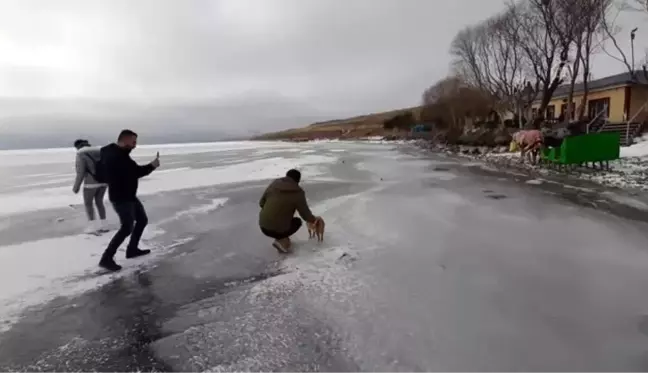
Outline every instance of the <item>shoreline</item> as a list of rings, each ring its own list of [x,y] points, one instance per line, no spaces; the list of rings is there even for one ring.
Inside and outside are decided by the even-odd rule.
[[[586,181],[606,187],[617,188],[637,195],[648,191],[648,167],[641,157],[623,157],[610,162],[610,170],[604,170],[585,167],[577,167],[567,171],[560,171],[541,165],[533,165],[519,162],[519,153],[509,153],[506,147],[499,147],[491,148],[471,146],[434,144],[427,141],[419,141],[415,140],[410,142],[418,148],[428,151],[442,152],[450,155],[457,156],[483,162],[497,169],[521,172],[528,176],[533,177],[558,179],[562,182],[575,181]]]
[[[527,163],[519,163],[519,153],[510,153],[507,146],[497,146],[493,147],[451,144],[444,144],[419,138],[373,136],[353,139],[319,139],[303,141],[298,141],[287,139],[274,141],[287,142],[310,143],[337,142],[348,142],[401,145],[411,145],[421,150],[449,155],[482,162],[498,170],[521,173],[528,177],[548,179],[552,182],[559,182],[567,185],[571,182],[588,182],[599,186],[621,190],[635,196],[648,192],[648,164],[641,156],[626,156],[610,162],[610,170],[603,170],[584,167],[577,167],[566,172],[553,169],[540,165],[531,165]]]

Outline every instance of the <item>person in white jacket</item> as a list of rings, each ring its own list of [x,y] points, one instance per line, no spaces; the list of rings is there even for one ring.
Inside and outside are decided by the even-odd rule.
[[[89,224],[85,233],[104,233],[108,231],[105,223],[106,217],[106,211],[103,200],[107,189],[107,184],[96,181],[97,163],[100,159],[100,148],[91,146],[87,140],[79,139],[74,142],[74,146],[77,150],[76,161],[76,176],[73,188],[75,194],[79,193],[83,183],[83,196],[84,204]],[[96,206],[99,217],[99,221],[95,219],[95,214],[94,205]]]

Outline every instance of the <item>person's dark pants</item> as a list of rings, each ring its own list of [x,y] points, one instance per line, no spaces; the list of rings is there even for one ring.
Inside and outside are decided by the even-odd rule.
[[[130,241],[127,247],[127,251],[138,249],[139,242],[144,230],[148,223],[148,218],[145,210],[141,202],[137,199],[125,202],[113,202],[113,206],[115,211],[119,217],[121,226],[110,242],[103,255],[101,260],[112,260],[118,249],[130,234]]]
[[[277,232],[265,229],[266,228],[261,227],[262,233],[267,236],[273,238],[277,240],[281,240],[289,237],[293,235],[300,229],[302,225],[302,219],[295,217],[291,220],[290,229],[285,232]]]

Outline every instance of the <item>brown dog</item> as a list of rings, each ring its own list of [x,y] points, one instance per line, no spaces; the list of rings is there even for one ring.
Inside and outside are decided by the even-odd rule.
[[[318,242],[323,242],[324,237],[325,225],[323,218],[319,217],[317,217],[314,223],[307,223],[309,235],[309,239],[311,239],[315,237],[317,237]]]

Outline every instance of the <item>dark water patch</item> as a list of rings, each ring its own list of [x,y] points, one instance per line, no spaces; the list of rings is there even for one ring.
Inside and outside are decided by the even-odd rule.
[[[503,199],[508,198],[508,196],[501,194],[492,194],[485,196],[488,198],[496,200],[500,200]]]

